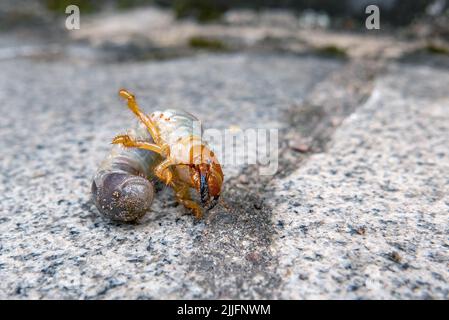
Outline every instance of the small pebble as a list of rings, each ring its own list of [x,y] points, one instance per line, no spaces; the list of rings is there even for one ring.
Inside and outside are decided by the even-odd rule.
[[[258,210],[262,209],[262,204],[257,202],[255,204],[254,202],[254,207],[257,211]]]
[[[246,185],[249,183],[249,180],[247,176],[245,175],[240,175],[238,179],[239,183]]]
[[[306,153],[310,151],[310,146],[307,144],[301,141],[296,140],[292,140],[291,142],[290,140],[289,147],[293,150],[302,153]]]
[[[366,231],[366,228],[363,226],[361,226],[357,228],[356,227],[355,232],[360,235],[365,235]]]
[[[393,251],[390,255],[390,259],[393,261],[397,263],[400,263],[402,259],[402,257],[397,252]]]

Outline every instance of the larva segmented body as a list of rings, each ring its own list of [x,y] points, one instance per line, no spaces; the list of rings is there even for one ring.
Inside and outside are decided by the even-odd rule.
[[[100,165],[94,177],[92,185],[92,195],[96,206],[102,214],[114,220],[125,221],[132,221],[141,217],[149,210],[153,200],[154,194],[154,187],[151,181],[154,167],[161,161],[161,157],[157,154],[151,151],[134,148],[126,148],[120,145],[114,145],[110,153],[103,161]],[[127,134],[143,141],[153,142],[153,141],[145,126],[139,123]]]
[[[154,177],[153,170],[162,160],[160,156],[154,152],[136,148],[127,148],[120,145],[114,145],[109,154],[100,165],[92,182],[92,195],[97,209],[104,215],[114,220],[125,221],[133,221],[140,218],[150,209],[154,195],[154,187],[151,181]],[[199,120],[189,113],[179,110],[168,109],[164,111],[156,111],[150,116],[158,125],[161,135],[161,139],[172,145],[181,138],[192,137],[194,122]],[[154,142],[144,124],[138,123],[134,129],[127,133],[132,137],[141,141]]]
[[[162,140],[170,145],[174,145],[178,140],[183,138],[192,136],[195,132],[194,131],[194,123],[197,122],[199,126],[197,134],[201,134],[201,128],[199,120],[193,115],[185,111],[181,110],[168,109],[164,111],[156,111],[151,114],[150,117],[156,124],[159,130],[160,136]]]
[[[177,175],[180,180],[186,182],[193,181],[193,186],[197,185],[201,195],[201,201],[204,203],[208,202],[211,194],[215,196],[219,194],[221,187],[223,176],[220,166],[214,154],[210,149],[206,141],[202,140],[202,126],[200,121],[193,115],[187,112],[180,110],[168,109],[162,112],[157,110],[150,115],[150,119],[155,123],[159,133],[160,144],[168,144],[170,151],[168,158],[170,163],[175,165],[175,170]],[[205,166],[206,173],[197,175],[192,168],[196,166]],[[216,204],[217,196],[216,198],[207,208],[211,208]],[[210,171],[212,167],[213,172]]]
[[[162,112],[156,111],[149,115],[142,112],[136,101],[135,96],[126,90],[121,88],[119,95],[127,101],[128,107],[143,125],[136,128],[134,132],[116,136],[111,143],[121,146],[117,149],[113,149],[108,158],[103,162],[94,179],[92,187],[95,203],[99,211],[115,220],[128,221],[135,220],[143,216],[150,206],[153,199],[154,189],[149,179],[153,176],[172,188],[177,201],[199,218],[203,217],[203,209],[210,210],[218,203],[224,176],[218,159],[206,143],[201,140],[202,131],[201,125],[197,118],[191,114],[184,111],[169,109]],[[197,203],[190,194],[190,189],[195,189],[201,198]]]
[[[169,145],[173,160],[173,163],[186,164],[192,164],[193,159],[191,159],[192,156],[190,152],[185,152],[185,148],[179,149],[183,145],[178,142],[189,139],[189,147],[199,147],[202,145],[206,146],[206,142],[201,139],[202,129],[200,121],[193,115],[185,111],[181,110],[168,109],[164,111],[156,111],[151,114],[150,118],[156,125],[159,131],[161,142]]]

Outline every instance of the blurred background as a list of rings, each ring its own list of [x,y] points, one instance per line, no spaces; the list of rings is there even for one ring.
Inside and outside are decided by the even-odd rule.
[[[0,60],[23,56],[62,58],[84,62],[140,60],[145,59],[166,59],[194,54],[199,51],[223,52],[251,50],[260,51],[283,51],[304,54],[322,54],[343,57],[380,57],[416,56],[423,53],[448,56],[449,20],[449,3],[445,0],[418,0],[410,1],[388,0],[345,0],[341,1],[321,0],[287,0],[217,1],[197,0],[106,0],[101,1],[71,0],[41,0],[37,1],[17,0],[3,0],[0,4]],[[365,7],[370,4],[375,4],[381,9],[380,30],[366,30],[365,25]],[[81,30],[69,30],[65,29],[66,7],[71,4],[79,6],[81,13]]]

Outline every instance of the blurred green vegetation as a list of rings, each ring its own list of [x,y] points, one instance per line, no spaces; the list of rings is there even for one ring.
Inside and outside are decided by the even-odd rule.
[[[201,21],[205,22],[218,19],[228,10],[232,8],[266,9],[288,9],[299,12],[309,9],[319,12],[325,13],[335,18],[341,18],[346,19],[350,18],[359,20],[366,17],[365,9],[367,5],[372,4],[378,5],[382,14],[382,20],[395,25],[404,25],[412,22],[414,18],[418,17],[424,13],[426,9],[435,0],[415,0],[411,1],[393,0],[373,0],[369,2],[350,0],[243,0],[156,0],[155,2],[164,6],[171,6],[178,18],[189,17],[193,17]]]
[[[80,9],[81,12],[86,13],[91,13],[96,11],[101,8],[100,1],[80,0],[44,0],[45,5],[47,9],[54,12],[61,13],[65,13],[66,7],[70,5],[77,5]]]
[[[213,51],[224,51],[228,50],[227,46],[220,40],[219,39],[209,38],[198,36],[194,36],[189,39],[189,46],[196,49],[201,49]]]
[[[151,0],[116,0],[116,7],[119,9],[127,9],[135,7],[153,4],[155,4],[155,1]]]
[[[21,11],[13,10],[8,12],[8,14],[0,14],[0,31],[6,30],[10,28],[21,26],[26,26],[26,27],[42,25],[44,23],[41,17],[29,11]]]
[[[375,4],[379,6],[382,13],[382,21],[395,25],[405,25],[411,22],[417,17],[422,16],[429,5],[436,0],[415,0],[411,1],[393,0],[373,0],[369,3],[361,2],[359,3],[354,0],[342,0],[338,1],[334,0],[103,0],[99,1],[89,0],[41,0],[50,11],[60,12],[64,12],[66,7],[71,4],[78,5],[81,11],[85,13],[90,13],[101,9],[106,5],[114,6],[119,9],[125,9],[147,5],[158,5],[167,8],[171,8],[177,18],[182,18],[191,17],[196,19],[200,22],[207,22],[220,19],[227,10],[234,8],[265,9],[275,9],[279,8],[292,10],[297,12],[301,12],[308,9],[327,14],[333,18],[342,19],[354,19],[359,20],[366,17],[364,8],[369,4]],[[446,3],[446,8],[449,8],[449,3]]]
[[[346,58],[347,56],[347,50],[344,48],[339,47],[335,45],[327,45],[325,46],[316,48],[316,52],[323,55],[337,57],[342,58]]]
[[[429,52],[427,53],[442,55],[449,55],[449,48],[437,44],[431,43],[430,43],[425,47],[425,51]]]
[[[195,0],[175,0],[172,5],[176,18],[192,17],[201,22],[207,22],[217,20],[221,18],[224,13],[228,8],[225,2],[221,1]]]

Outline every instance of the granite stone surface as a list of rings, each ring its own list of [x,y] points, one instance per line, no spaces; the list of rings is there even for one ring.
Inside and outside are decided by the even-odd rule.
[[[218,208],[207,218],[198,222],[175,202],[171,190],[163,189],[157,194],[151,210],[138,224],[118,224],[101,217],[90,199],[90,185],[97,166],[107,153],[113,136],[133,126],[135,120],[117,93],[124,86],[135,93],[144,109],[182,108],[199,116],[205,126],[222,129],[230,126],[247,127],[282,127],[281,111],[302,100],[308,90],[329,73],[341,66],[341,62],[307,57],[299,59],[292,56],[225,55],[203,56],[164,62],[147,62],[128,64],[103,64],[93,65],[26,59],[1,61],[0,88],[1,179],[0,190],[0,298],[70,298],[79,299],[126,298],[233,298],[270,297],[274,288],[279,282],[274,261],[268,252],[273,230],[269,217],[263,210],[255,210],[249,195],[241,193],[233,198],[223,196],[233,209]],[[225,168],[226,179],[239,176],[241,167]]]
[[[327,151],[313,155],[298,169],[289,176],[279,181],[274,181],[274,194],[270,203],[273,208],[273,223],[277,225],[272,248],[278,255],[278,271],[283,280],[279,289],[280,297],[290,299],[361,299],[447,299],[449,295],[449,130],[449,98],[447,88],[449,77],[447,70],[436,70],[428,67],[392,66],[386,74],[377,79],[370,98],[342,123],[333,136]]]
[[[449,123],[448,70],[405,64],[392,64],[374,79],[368,91],[358,89],[370,81],[347,61],[278,54],[241,54],[205,55],[168,61],[110,64],[91,64],[35,59],[21,59],[0,61],[0,231],[0,298],[29,299],[69,298],[73,299],[280,298],[383,299],[432,298],[445,299],[449,298],[449,177]],[[199,116],[206,128],[279,128],[282,147],[289,144],[283,133],[297,131],[304,135],[323,125],[336,127],[319,136],[320,148],[304,146],[280,160],[281,174],[261,179],[251,166],[229,166],[224,168],[225,180],[222,203],[198,222],[175,202],[171,190],[160,186],[150,212],[136,224],[115,223],[99,215],[90,198],[90,187],[96,168],[108,151],[112,137],[131,128],[135,120],[116,93],[122,86],[133,91],[144,110],[182,108]],[[343,78],[345,85],[333,90],[333,84]],[[350,99],[361,91],[367,99]],[[305,115],[302,121],[290,121],[298,115]]]
[[[343,29],[334,28],[333,19],[319,25],[314,12],[299,14],[282,10],[228,10],[221,20],[203,24],[190,19],[176,19],[170,10],[151,7],[82,14],[81,30],[66,30],[64,13],[48,12],[40,2],[2,0],[0,8],[0,299],[388,299],[449,299],[449,63],[446,19],[424,17],[405,27],[358,32],[345,22]],[[160,184],[150,211],[136,223],[118,223],[101,216],[90,198],[93,175],[110,149],[112,137],[134,126],[136,120],[117,94],[120,87],[132,91],[146,112],[170,108],[185,109],[201,119],[206,129],[279,129],[279,171],[273,176],[261,176],[257,165],[224,165],[225,179],[220,203],[199,221],[175,201],[172,191]]]

